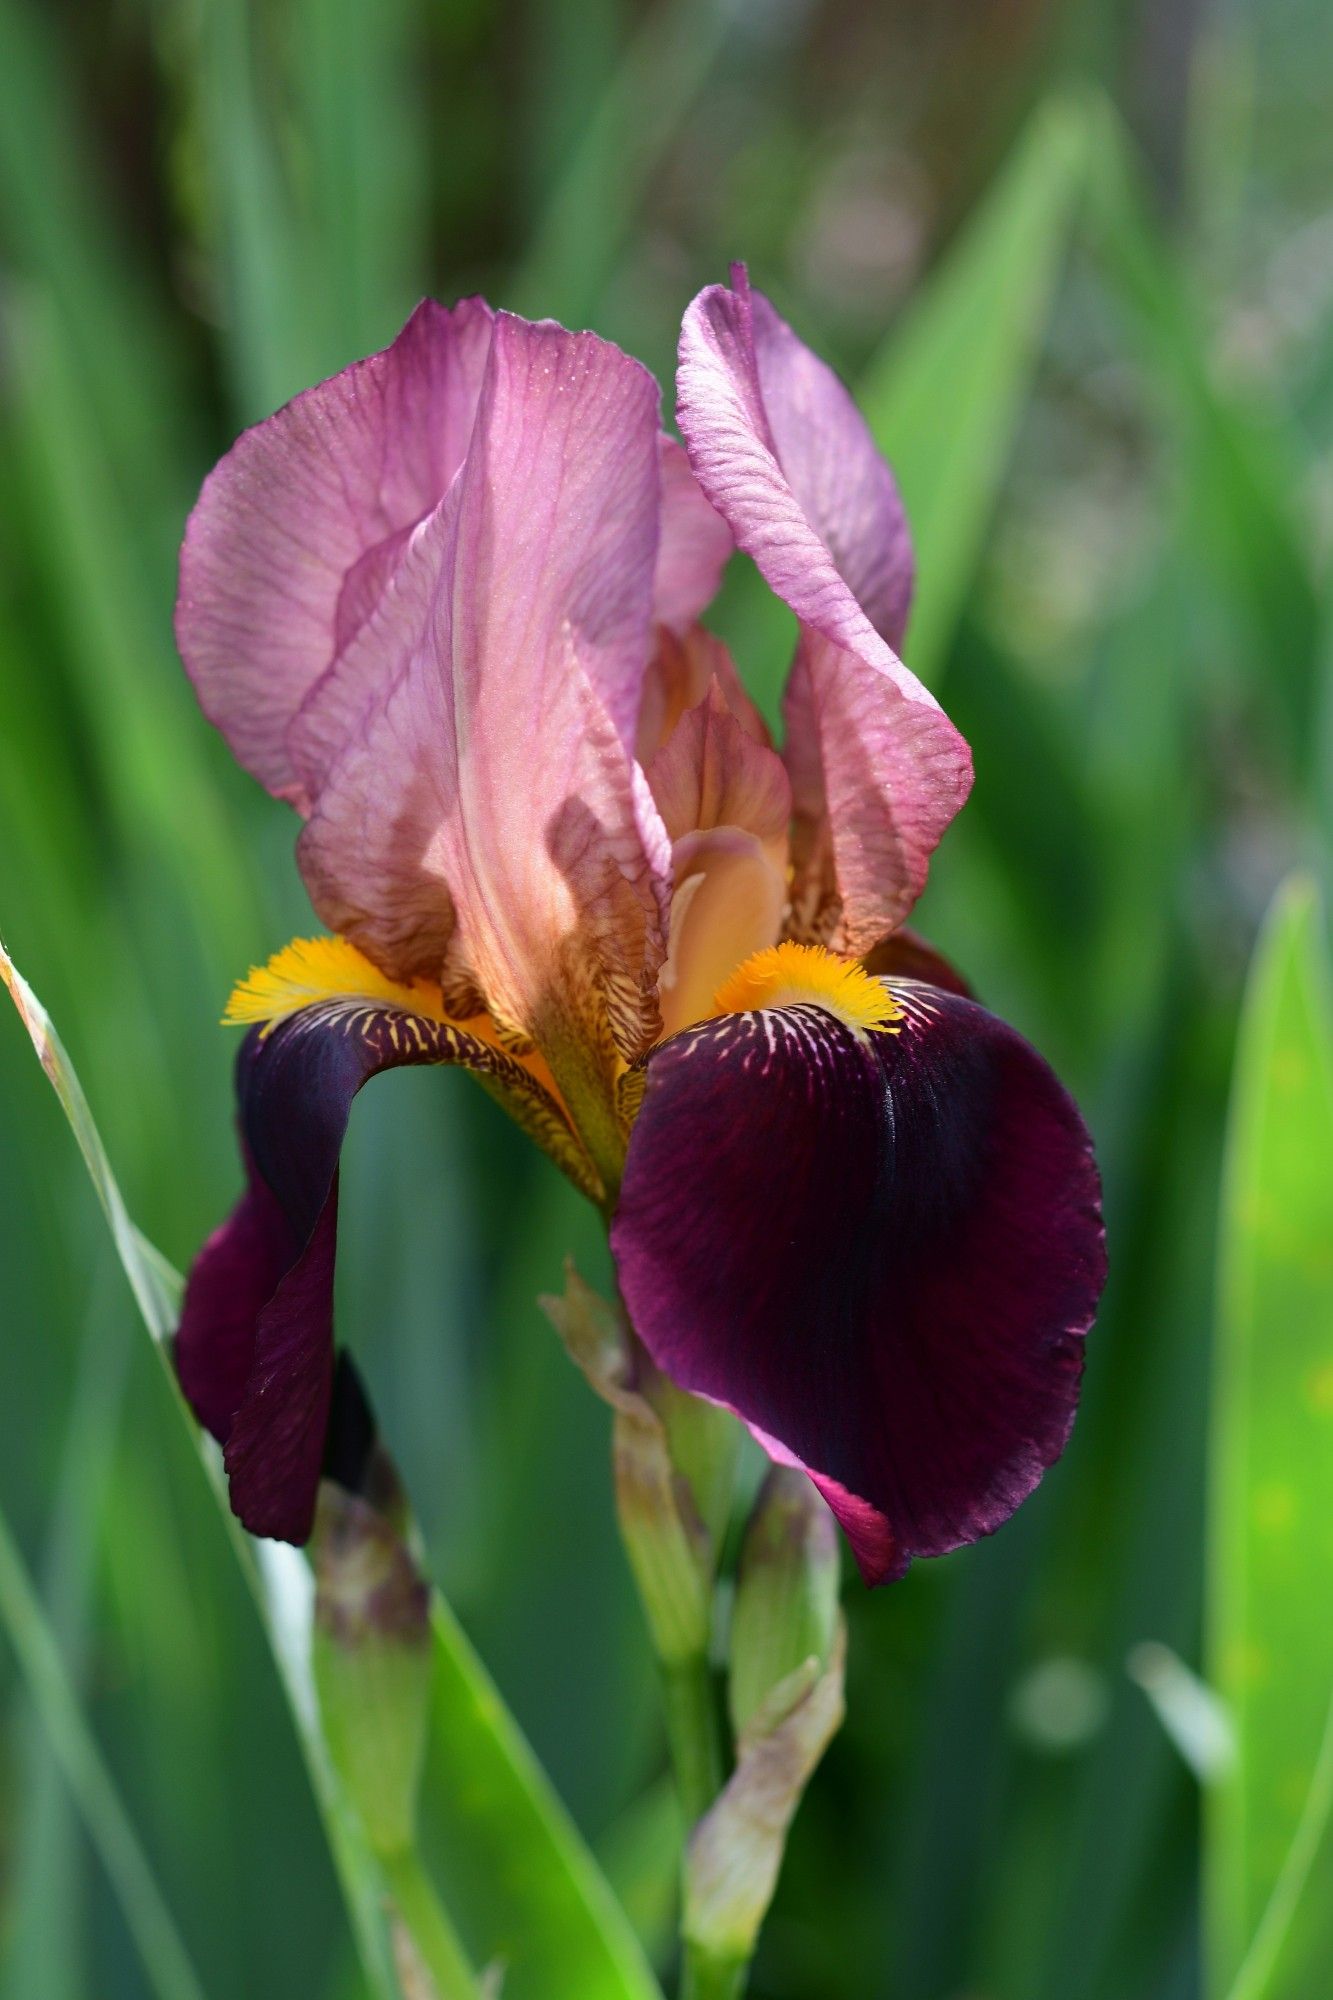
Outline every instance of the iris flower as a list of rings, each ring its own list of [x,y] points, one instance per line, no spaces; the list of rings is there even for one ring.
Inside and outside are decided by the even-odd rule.
[[[233,993],[228,1018],[248,1025],[236,1072],[247,1191],[194,1263],[176,1349],[186,1395],[223,1445],[234,1510],[256,1534],[305,1539],[336,1423],[332,1306],[339,1150],[358,1087],[393,1065],[464,1065],[606,1214],[623,1298],[638,1339],[677,1384],[736,1412],[774,1458],[805,1470],[833,1509],[869,1582],[993,1531],[1032,1489],[1067,1441],[1104,1265],[1096,1168],[1079,1112],[1042,1059],[903,926],[972,777],[968,746],[899,657],[913,583],[910,541],[895,483],[847,392],[738,270],[689,306],[680,341],[676,442],[661,430],[657,384],[607,340],[465,302],[421,305],[390,347],[305,393],[242,437],[207,479],[184,536],[176,634],[201,704],[245,768],[301,815],[298,864],[327,937],[291,943]],[[779,751],[721,642],[699,621],[737,547],[797,617]]]

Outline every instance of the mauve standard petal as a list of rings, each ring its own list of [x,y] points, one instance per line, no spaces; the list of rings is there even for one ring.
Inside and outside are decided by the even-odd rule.
[[[371,648],[386,695],[328,774],[299,849],[304,878],[323,919],[394,973],[467,973],[505,1024],[549,1041],[552,1015],[567,1012],[575,966],[602,983],[614,1028],[631,1051],[643,1046],[656,1025],[653,986],[664,947],[670,846],[631,750],[652,634],[658,519],[657,393],[650,375],[608,342],[499,314],[468,460],[444,504],[415,532],[388,587],[349,653]]]
[[[492,314],[483,301],[472,298],[448,310],[428,300],[419,306],[390,347],[311,389],[244,434],[206,480],[183,541],[176,620],[177,643],[205,713],[222,730],[239,761],[273,792],[305,808],[309,802],[285,746],[285,731],[301,702],[369,612],[392,572],[407,531],[441,499],[466,452],[491,337]]]
[[[940,1554],[998,1528],[1062,1451],[1074,1416],[1086,1334],[1105,1278],[1099,1184],[1090,1143],[1076,1108],[1041,1058],[1014,1032],[970,1001],[922,984],[889,982],[904,1012],[898,1032],[858,1035],[821,1007],[803,1006],[724,1016],[674,1037],[651,1057],[611,1238],[627,1308],[651,1356],[683,1387],[735,1409],[774,1454],[809,1471],[844,1526],[868,1582],[900,1576],[914,1556]]]
[[[646,769],[688,711],[704,700],[714,682],[720,687],[728,708],[755,742],[771,748],[771,736],[762,715],[744,688],[725,642],[697,623],[679,638],[662,628],[643,682],[636,736],[636,759]]]
[[[776,458],[798,507],[831,556],[841,578],[872,625],[896,652],[902,646],[912,596],[914,564],[908,525],[896,484],[847,388],[833,370],[804,345],[761,292],[749,292],[755,369],[764,413]]]
[[[663,433],[658,440],[661,487],[661,523],[654,584],[654,607],[656,618],[678,636],[684,634],[716,595],[724,568],[734,546],[729,528],[701,493],[683,446]]]
[[[675,843],[693,832],[725,826],[743,828],[764,842],[780,841],[784,847],[791,810],[791,789],[781,757],[751,735],[732,712],[720,683],[714,678],[701,701],[684,714],[647,768],[647,778],[668,835]]]
[[[934,699],[899,660],[886,636],[900,633],[910,589],[910,553],[893,484],[842,384],[808,352],[740,272],[736,291],[718,285],[702,292],[686,312],[680,343],[678,419],[699,485],[771,585],[796,613],[802,629],[787,708],[788,760],[797,815],[809,829],[796,859],[830,873],[831,885],[797,883],[797,903],[815,902],[840,949],[857,954],[901,921],[924,886],[930,854],[971,788],[971,754]]]
[[[404,1065],[463,1063],[574,1170],[567,1125],[553,1098],[517,1060],[457,1025],[350,995],[311,1007],[247,1035],[238,1057],[235,1081],[249,1186],[230,1218],[205,1244],[191,1271],[175,1345],[176,1364],[185,1395],[200,1419],[223,1445],[233,1510],[252,1533],[295,1542],[308,1538],[325,1450],[334,1367],[333,1286],[337,1217],[337,1164],[353,1098],[364,1082],[384,1069]]]

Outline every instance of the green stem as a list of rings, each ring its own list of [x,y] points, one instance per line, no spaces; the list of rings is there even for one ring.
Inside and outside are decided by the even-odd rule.
[[[661,1663],[665,1719],[687,1843],[693,1827],[715,1800],[722,1787],[724,1774],[718,1711],[707,1658],[701,1654],[682,1661]],[[720,1960],[683,1936],[680,2000],[739,2000],[746,1983],[748,1961]]]
[[[478,2000],[479,1988],[464,1948],[415,1850],[403,1849],[380,1860],[387,1888],[414,1947],[428,1973],[438,2000]]]
[[[701,1654],[679,1661],[661,1663],[666,1729],[686,1834],[696,1824],[717,1796],[723,1783],[722,1749],[717,1708],[707,1657]]]
[[[680,2000],[740,2000],[746,1987],[749,1960],[723,1960],[694,1946],[685,1939]]]

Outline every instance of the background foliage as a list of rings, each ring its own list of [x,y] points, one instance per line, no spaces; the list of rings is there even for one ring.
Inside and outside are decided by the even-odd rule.
[[[137,1222],[182,1264],[234,1194],[228,1043],[214,1025],[231,978],[310,921],[291,861],[291,819],[240,775],[195,710],[170,643],[175,543],[200,476],[241,425],[391,335],[425,289],[597,325],[669,377],[681,307],[738,253],[808,339],[844,368],[899,468],[921,555],[922,594],[906,650],[975,746],[977,793],[939,855],[920,924],[1051,1058],[1087,1108],[1104,1165],[1113,1269],[1072,1452],[1002,1536],[872,1597],[852,1588],[849,1718],[803,1808],[755,1976],[762,2000],[841,1993],[909,2000],[1191,2000],[1203,1990],[1199,1781],[1219,1764],[1217,1718],[1187,1669],[1223,1689],[1243,1740],[1208,1814],[1209,2000],[1309,2000],[1333,1958],[1309,1922],[1258,1963],[1246,1956],[1275,1884],[1329,1883],[1317,1787],[1333,1654],[1327,1458],[1333,1335],[1329,1038],[1318,907],[1301,890],[1275,915],[1247,1015],[1223,1208],[1222,1159],[1243,977],[1264,907],[1295,863],[1326,881],[1333,837],[1333,680],[1324,586],[1333,520],[1333,231],[1327,101],[1333,21],[1321,0],[1209,7],[1201,0],[955,0],[865,8],[850,0],[102,0],[0,0],[0,926],[69,1042]],[[0,1501],[154,1874],[211,1997],[356,1994],[355,1958],[304,1772],[255,1614],[146,1344],[65,1129],[20,1031],[0,1017]],[[426,1530],[433,1570],[648,1937],[663,1920],[662,1753],[649,1657],[611,1522],[605,1421],[535,1308],[570,1249],[597,1275],[593,1220],[462,1076],[388,1075],[359,1104],[346,1159],[340,1309]],[[140,1958],[3,1648],[2,1975],[18,2000],[140,1994]],[[751,685],[773,700],[787,632],[739,568],[721,614]]]

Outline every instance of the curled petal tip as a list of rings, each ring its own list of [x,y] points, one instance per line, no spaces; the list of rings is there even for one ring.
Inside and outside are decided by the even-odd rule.
[[[904,512],[891,474],[844,385],[795,335],[761,293],[715,286],[701,293],[684,315],[678,378],[678,420],[700,485],[771,586],[798,616],[801,632],[786,703],[787,754],[798,823],[805,825],[793,901],[828,909],[840,949],[860,952],[903,919],[925,882],[930,854],[967,795],[972,770],[967,747],[932,697],[898,657],[912,590],[912,555]],[[822,879],[802,880],[816,858]]]

